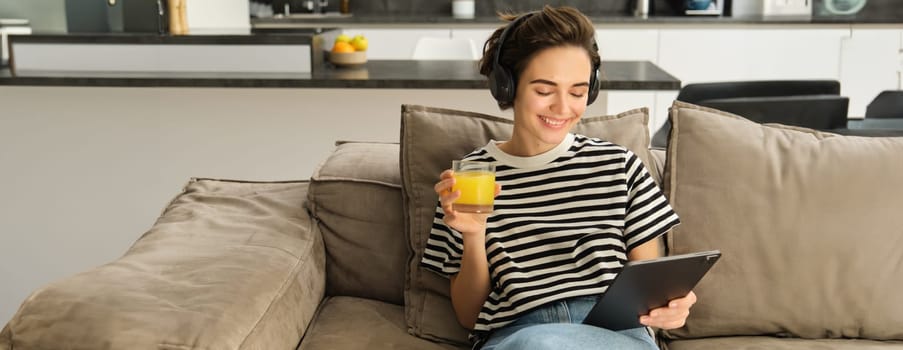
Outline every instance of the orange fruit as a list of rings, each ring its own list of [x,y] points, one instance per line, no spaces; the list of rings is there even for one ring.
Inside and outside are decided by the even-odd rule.
[[[339,53],[344,53],[353,52],[356,50],[355,49],[350,43],[346,42],[336,42],[332,48],[332,52]]]

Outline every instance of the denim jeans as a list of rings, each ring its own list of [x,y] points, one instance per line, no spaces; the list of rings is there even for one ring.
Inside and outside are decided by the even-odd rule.
[[[524,314],[516,321],[491,333],[481,349],[486,350],[554,349],[558,350],[577,349],[655,350],[659,349],[645,327],[615,331],[581,323],[595,304],[598,297],[588,296],[568,299],[547,304]]]

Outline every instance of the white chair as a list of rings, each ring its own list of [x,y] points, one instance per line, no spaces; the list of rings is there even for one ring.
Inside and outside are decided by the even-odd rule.
[[[418,40],[413,51],[412,59],[417,60],[476,60],[480,57],[477,52],[471,39],[453,38],[441,38],[423,37]]]

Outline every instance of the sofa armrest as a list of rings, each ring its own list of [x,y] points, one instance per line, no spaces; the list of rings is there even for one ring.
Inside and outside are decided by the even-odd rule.
[[[0,335],[0,349],[58,349],[62,344],[71,349],[295,349],[325,294],[325,255],[321,236],[304,206],[308,185],[306,181],[270,183],[193,179],[166,209],[154,225],[118,260],[41,288],[26,300]]]

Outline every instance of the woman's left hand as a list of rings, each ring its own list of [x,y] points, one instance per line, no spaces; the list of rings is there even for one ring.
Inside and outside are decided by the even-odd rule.
[[[666,330],[679,328],[684,326],[689,313],[690,308],[696,303],[697,299],[696,295],[691,291],[684,297],[671,300],[668,305],[651,310],[648,315],[640,316],[640,323],[643,325]]]

